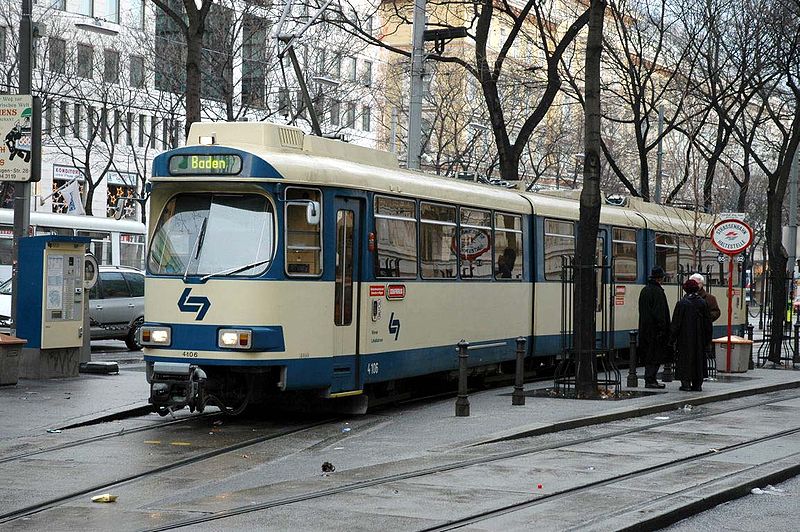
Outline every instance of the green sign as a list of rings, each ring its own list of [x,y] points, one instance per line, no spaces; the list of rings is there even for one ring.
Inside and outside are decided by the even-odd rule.
[[[239,155],[229,154],[218,154],[204,155],[188,154],[186,155],[175,155],[169,158],[169,172],[173,175],[235,175],[240,173],[242,168],[242,160]]]

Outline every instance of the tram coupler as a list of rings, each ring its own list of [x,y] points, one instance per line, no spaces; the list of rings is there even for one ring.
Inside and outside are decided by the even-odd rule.
[[[151,391],[149,401],[157,410],[160,415],[164,416],[173,411],[188,407],[191,412],[197,411],[202,412],[205,406],[205,388],[207,377],[205,371],[197,366],[188,364],[164,362],[154,362],[150,379]]]

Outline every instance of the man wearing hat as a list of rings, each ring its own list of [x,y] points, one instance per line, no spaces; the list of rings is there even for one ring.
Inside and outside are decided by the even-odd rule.
[[[663,389],[665,385],[658,382],[656,377],[660,365],[669,361],[670,355],[669,341],[670,337],[670,312],[665,293],[661,285],[665,276],[664,270],[657,265],[652,270],[646,285],[642,290],[639,297],[639,352],[645,367],[645,388]]]

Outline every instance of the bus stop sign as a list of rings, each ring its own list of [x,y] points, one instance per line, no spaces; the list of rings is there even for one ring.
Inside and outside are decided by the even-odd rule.
[[[32,175],[31,166],[33,147],[33,98],[29,95],[0,95],[0,137],[3,143],[0,147],[0,181],[26,182],[31,180]]]
[[[753,233],[749,225],[742,221],[737,219],[725,219],[716,224],[712,230],[711,237],[713,245],[722,253],[728,255],[735,255],[740,253],[751,245],[753,238]]]

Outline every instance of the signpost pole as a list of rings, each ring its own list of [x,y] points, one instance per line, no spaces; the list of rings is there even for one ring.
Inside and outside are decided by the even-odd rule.
[[[31,187],[30,180],[16,182],[14,188],[14,219],[12,249],[12,287],[11,316],[12,323],[11,334],[15,336],[17,327],[17,305],[19,292],[17,287],[18,249],[20,239],[27,236],[30,223],[30,203]],[[32,10],[32,0],[22,0],[22,6],[20,26],[19,65],[19,86],[18,95],[32,95],[32,43],[33,33]],[[33,144],[35,135],[31,136],[31,157],[37,157],[36,151]]]
[[[728,309],[727,332],[726,366],[726,370],[730,371],[731,365],[731,352],[732,348],[731,344],[732,324],[732,307],[733,283],[734,255],[728,255],[729,260],[728,279]]]

